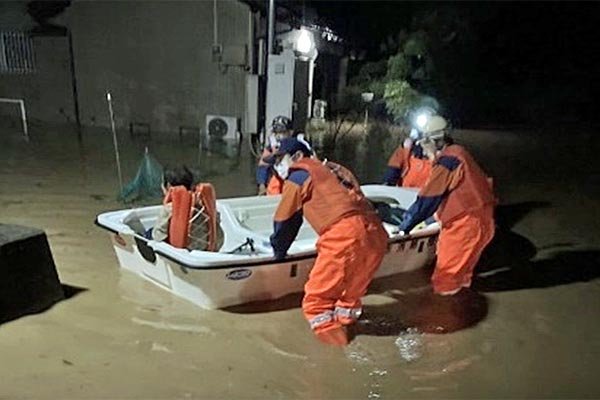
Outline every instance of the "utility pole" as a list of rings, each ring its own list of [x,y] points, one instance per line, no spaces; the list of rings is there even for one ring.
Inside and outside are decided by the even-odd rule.
[[[267,129],[269,122],[267,119],[267,109],[268,99],[267,90],[268,86],[269,64],[270,55],[274,53],[274,42],[276,22],[276,13],[275,0],[267,0],[268,4],[267,15],[267,48],[265,52],[265,64],[263,86],[264,90],[263,91],[264,94],[262,107],[264,119],[263,120],[264,125],[262,141],[264,143],[266,142],[267,134]]]
[[[77,85],[76,73],[74,57],[73,45],[71,29],[68,28],[66,33],[68,42],[69,52],[69,64],[71,75],[71,86],[73,99],[77,133],[79,141],[83,140],[82,139],[82,131],[79,104]]]

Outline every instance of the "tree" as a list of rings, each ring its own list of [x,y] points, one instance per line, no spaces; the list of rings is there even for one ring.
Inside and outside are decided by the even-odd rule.
[[[399,79],[388,81],[385,85],[384,99],[386,103],[386,107],[389,113],[393,116],[396,121],[400,121],[406,117],[409,111],[417,105],[421,96],[407,81]]]

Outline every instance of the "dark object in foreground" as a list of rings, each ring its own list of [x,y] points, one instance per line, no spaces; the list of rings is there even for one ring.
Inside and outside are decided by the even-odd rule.
[[[15,319],[28,314],[38,313],[47,309],[57,302],[64,299],[64,292],[58,277],[55,266],[45,233],[38,229],[15,225],[0,224],[0,273],[2,277],[0,281],[0,323]]]

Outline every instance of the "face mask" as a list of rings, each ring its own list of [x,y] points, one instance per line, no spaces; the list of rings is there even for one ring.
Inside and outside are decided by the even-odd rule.
[[[436,145],[434,144],[436,143],[431,140],[424,140],[420,142],[420,146],[421,146],[426,157],[430,159],[434,159],[436,155],[437,151]]]
[[[269,135],[269,144],[271,148],[277,149],[279,146],[280,142],[279,138],[275,135],[271,135],[270,137]]]
[[[289,169],[292,162],[291,158],[287,153],[280,162],[274,165],[274,168],[276,172],[281,178],[285,180],[288,176],[289,174]]]

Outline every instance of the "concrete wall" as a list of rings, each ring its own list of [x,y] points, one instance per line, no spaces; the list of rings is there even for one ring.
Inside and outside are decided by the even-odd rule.
[[[176,132],[179,126],[204,126],[205,114],[222,114],[243,118],[245,105],[245,71],[240,67],[219,68],[219,64],[212,61],[213,25],[213,1],[156,2],[116,1],[89,2],[81,1],[71,5],[69,18],[72,28],[82,124],[107,126],[109,121],[105,93],[108,89],[112,95],[118,125],[126,126],[131,122],[150,123],[152,131]],[[218,0],[218,40],[225,49],[235,46],[245,46],[248,40],[248,7],[234,0]]]
[[[28,29],[33,27],[34,23],[26,12],[26,7],[27,1],[22,0],[20,1],[0,1],[0,29],[5,30],[11,30]]]
[[[24,74],[0,74],[0,97],[24,99],[29,119],[56,122],[64,122],[74,119],[72,90],[69,66],[68,42],[66,37],[34,37],[33,42],[35,58],[35,72]],[[36,25],[27,14],[25,1],[16,1],[14,2],[0,2],[0,31],[27,31]],[[17,106],[13,104],[0,103],[0,116],[8,116],[20,118]]]
[[[88,126],[110,126],[105,92],[111,91],[118,126],[125,127],[131,122],[150,123],[152,131],[177,133],[179,126],[204,127],[205,115],[220,114],[244,118],[246,81],[246,71],[241,67],[224,68],[212,60],[213,26],[213,1],[74,1],[55,22],[69,26],[72,32],[81,124]],[[30,75],[0,75],[0,96],[26,98],[30,118],[56,122],[74,120],[74,112],[67,38],[35,37],[37,72]],[[249,8],[243,3],[233,0],[218,0],[218,41],[226,51],[248,45]],[[14,2],[0,2],[0,30],[26,30],[35,25],[25,12],[26,1]],[[7,110],[11,107],[0,106],[0,115]]]
[[[61,123],[74,121],[74,111],[71,81],[69,66],[68,46],[67,37],[35,37],[33,40],[35,52],[35,58],[36,72],[24,74],[0,74],[0,97],[17,98],[25,100],[28,119]],[[18,107],[0,102],[0,115],[18,116]]]

